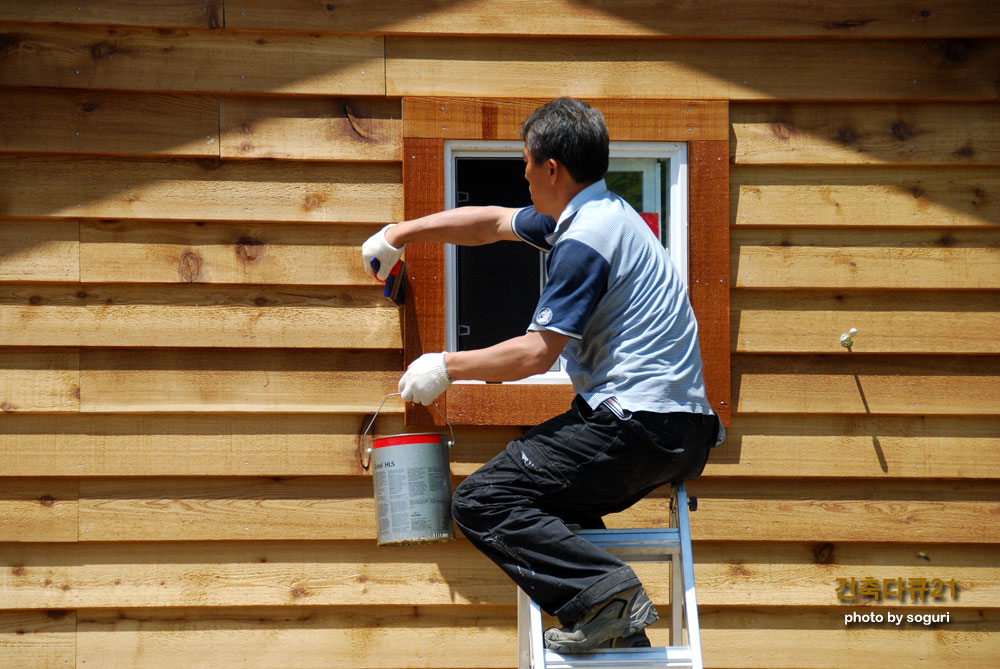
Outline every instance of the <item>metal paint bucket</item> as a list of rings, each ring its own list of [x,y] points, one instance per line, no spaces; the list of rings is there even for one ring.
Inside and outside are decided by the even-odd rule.
[[[368,433],[378,414],[378,410],[364,431],[366,450],[370,455],[377,515],[377,545],[403,545],[446,541],[454,538],[451,510],[451,492],[448,450],[454,442],[453,428],[451,440],[441,433],[425,433],[403,434],[374,438],[369,448],[367,439]]]

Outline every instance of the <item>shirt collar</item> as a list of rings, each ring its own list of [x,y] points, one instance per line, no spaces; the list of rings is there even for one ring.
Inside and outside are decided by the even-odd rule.
[[[564,209],[557,220],[555,230],[544,238],[551,245],[566,230],[580,208],[587,203],[604,197],[608,192],[605,180],[602,178],[584,188],[574,196]]]

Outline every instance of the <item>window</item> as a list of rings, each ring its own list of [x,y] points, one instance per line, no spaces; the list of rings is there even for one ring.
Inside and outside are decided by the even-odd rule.
[[[501,242],[484,247],[459,247],[448,245],[445,251],[446,297],[446,351],[481,349],[525,332],[545,280],[543,253],[528,245],[516,242]],[[612,142],[609,171],[606,176],[609,189],[626,199],[644,218],[655,236],[670,250],[673,263],[683,277],[687,277],[687,220],[686,145],[682,143]],[[527,183],[523,177],[524,167],[520,141],[446,141],[444,157],[445,207],[496,204],[512,207],[531,205]],[[570,383],[560,358],[548,373],[533,376],[513,383]]]
[[[729,138],[728,103],[719,101],[623,100],[588,100],[604,113],[614,146],[655,147],[653,155],[640,152],[609,178],[621,180],[611,188],[628,198],[642,199],[640,211],[652,208],[646,197],[654,198],[656,179],[660,178],[659,217],[670,222],[660,233],[673,253],[685,245],[689,292],[700,326],[700,340],[710,401],[725,423],[729,424],[730,387],[729,350]],[[414,218],[446,208],[451,175],[452,152],[472,162],[458,170],[483,173],[504,169],[500,155],[474,155],[497,146],[513,147],[514,161],[505,168],[515,170],[523,184],[519,132],[521,120],[546,100],[502,100],[428,97],[402,99],[404,217]],[[532,425],[566,410],[572,397],[571,385],[533,382],[517,384],[453,384],[438,403],[452,424]],[[458,303],[449,307],[447,250],[438,244],[410,244],[407,249],[408,298],[404,310],[404,359],[407,364],[424,352],[447,350],[450,310],[458,338]],[[407,424],[429,424],[440,422],[434,411],[415,405],[406,407]],[[473,204],[471,189],[453,186],[454,205],[467,194]],[[686,207],[687,231],[671,222]],[[675,151],[667,155],[654,155],[668,145]],[[678,147],[682,147],[687,168],[684,172]],[[664,187],[670,195],[664,200]]]

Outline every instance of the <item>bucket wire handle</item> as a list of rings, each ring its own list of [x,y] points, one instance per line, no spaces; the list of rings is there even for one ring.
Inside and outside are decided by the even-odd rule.
[[[366,427],[362,435],[362,452],[360,455],[360,464],[366,472],[370,466],[371,455],[373,448],[369,443],[369,439],[368,434],[382,408],[389,397],[402,395],[398,392],[393,392],[386,395],[382,401]],[[452,425],[441,411],[436,402],[433,405],[435,409],[448,426],[451,437],[447,444],[448,448],[452,448],[455,442],[454,430]],[[368,459],[366,463],[364,456],[367,452]]]

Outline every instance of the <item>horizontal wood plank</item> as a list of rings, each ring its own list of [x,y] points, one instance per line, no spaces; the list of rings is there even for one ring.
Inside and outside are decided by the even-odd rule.
[[[12,219],[0,222],[0,281],[80,281],[79,257],[80,252],[79,237],[79,223],[73,220],[44,222]]]
[[[522,121],[536,108],[546,103],[548,99],[458,99],[446,97],[408,97],[402,99],[403,119],[403,132],[406,137],[423,138],[519,140]],[[728,103],[724,101],[698,101],[590,99],[589,103],[604,115],[611,140],[646,141],[674,141],[725,140],[729,139]]]
[[[372,541],[245,542],[187,542],[166,544],[155,542],[6,544],[0,552],[0,582],[5,593],[5,605],[11,609],[132,607],[136,608],[264,606],[403,606],[417,602],[424,606],[467,605],[515,605],[515,591],[508,577],[467,541],[400,547],[378,546]],[[858,600],[859,592],[843,603],[880,607],[920,605],[955,610],[992,606],[1000,585],[993,546],[970,544],[927,546],[920,544],[749,542],[694,542],[694,566],[700,606],[830,606],[852,593],[837,589],[837,578],[891,580],[932,579],[955,580],[958,596],[899,599],[895,589],[878,599]],[[653,603],[666,605],[670,598],[666,564],[633,564]]]
[[[462,425],[518,425],[531,426],[542,422],[569,410],[575,394],[572,386],[568,383],[548,384],[527,384],[510,383],[504,384],[456,383],[449,388],[446,395],[446,415],[449,421]]]
[[[995,608],[964,612],[954,611],[948,621],[927,626],[919,622],[904,622],[898,627],[887,622],[844,625],[844,616],[857,610],[860,615],[868,612],[868,608],[840,606],[827,609],[785,607],[758,607],[734,609],[727,607],[699,607],[699,613],[705,666],[738,668],[789,669],[807,666],[825,669],[838,669],[845,666],[988,666],[1000,650],[1000,612]],[[893,612],[918,616],[943,612],[919,608],[904,608]]]
[[[1000,357],[992,356],[858,356],[845,349],[840,355],[752,356],[734,356],[734,398],[738,412],[745,414],[779,413],[957,415],[1000,415]]]
[[[902,166],[800,167],[737,166],[731,170],[731,219],[735,226],[841,226],[864,227],[985,227],[994,229],[1000,221],[1000,171],[992,168],[955,166],[947,168]]]
[[[971,230],[923,229],[902,231],[874,230],[803,230],[791,228],[762,231],[738,230],[733,232],[731,250],[732,285],[737,288],[786,289],[792,288],[843,289],[998,290],[1000,285],[1000,229]]]
[[[733,103],[731,158],[736,165],[772,164],[995,164],[1000,162],[1000,106],[995,103],[934,103],[926,104],[890,103]]]
[[[558,96],[644,98],[757,100],[775,99],[976,100],[996,99],[997,93],[992,74],[1000,62],[1000,40],[874,40],[864,42],[862,49],[852,40],[686,40],[560,39],[459,37],[449,38],[387,36],[386,94],[426,96],[553,97]]]
[[[218,99],[210,95],[173,95],[95,91],[14,88],[4,91],[5,104],[0,107],[0,151],[112,154],[174,155],[217,158],[220,154]]]
[[[63,415],[55,422],[49,415],[9,414],[0,424],[0,454],[6,476],[330,476],[361,475],[360,437],[372,414],[91,414]],[[739,417],[727,431],[727,442],[713,450],[704,474],[709,477],[737,477],[937,478],[994,479],[1000,463],[1000,417],[746,415]],[[450,452],[451,472],[459,477],[472,473],[522,434],[519,428],[456,427],[456,443]],[[387,403],[370,432],[378,437],[415,431],[403,425],[398,411]]]
[[[51,0],[41,3],[30,0],[6,0],[0,18],[7,20],[47,22],[175,27],[194,27],[215,28],[223,26],[223,0],[177,0],[136,3],[130,0],[103,0],[98,3],[83,3],[76,0]]]
[[[396,99],[369,98],[259,97],[221,96],[219,106],[221,137],[221,153],[222,157],[363,161],[400,161],[402,156],[400,101]]]
[[[79,660],[91,664],[107,661],[137,667],[160,667],[164,656],[186,666],[313,666],[310,660],[323,657],[329,669],[378,669],[397,666],[437,669],[507,668],[516,665],[516,615],[513,607],[371,607],[362,613],[351,607],[247,608],[226,609],[84,610],[79,611]],[[703,607],[700,612],[706,666],[733,667],[831,667],[878,665],[988,666],[996,655],[1000,617],[996,608],[954,612],[949,622],[927,627],[919,623],[905,623],[899,628],[882,625],[843,625],[845,607],[755,607],[751,608]],[[666,644],[666,621],[659,621],[649,632],[655,644]],[[934,613],[933,609],[913,607],[912,614]]]
[[[18,284],[0,287],[0,329],[6,333],[0,346],[167,347],[402,349],[400,311],[383,296],[380,288],[322,288],[299,286],[292,288],[215,288],[207,286],[169,286],[141,287],[125,284]]]
[[[250,223],[138,221],[81,221],[79,257],[82,275],[87,282],[266,284],[375,287],[376,282],[364,268],[360,250],[362,243],[382,226],[341,224]]]
[[[744,415],[733,421],[724,443],[711,452],[705,475],[739,477],[771,476],[828,477],[843,479],[868,478],[995,478],[1000,461],[1000,417],[813,415]]]
[[[131,28],[75,25],[49,25],[0,22],[0,36],[5,47],[0,52],[0,85],[127,90],[206,92],[255,92],[330,95],[384,95],[384,39],[380,36],[168,29]]]
[[[832,293],[824,291],[797,292],[736,290],[732,294],[732,351],[740,353],[835,353],[844,351],[839,338],[851,328],[859,330],[851,350],[857,353],[947,354],[1000,354],[1000,293],[991,291],[977,292],[933,292],[929,291]]]
[[[255,667],[322,667],[326,669],[384,669],[388,667],[410,667],[428,669],[510,668],[516,664],[516,616],[512,607],[369,607],[306,607],[203,609],[99,609],[78,611],[78,662],[83,666],[109,665],[161,669],[165,657],[177,666],[194,667],[244,666]]]
[[[920,10],[903,0],[886,1],[874,6],[859,0],[838,0],[817,5],[806,5],[788,0],[750,5],[732,0],[712,3],[709,14],[704,8],[686,4],[657,5],[654,10],[644,0],[592,0],[582,3],[571,0],[551,0],[544,2],[544,17],[537,15],[538,3],[521,0],[493,0],[488,3],[429,4],[410,0],[373,5],[362,0],[340,0],[336,5],[297,0],[287,1],[279,8],[266,0],[227,0],[227,28],[244,29],[321,30],[358,32],[466,35],[513,34],[583,36],[692,36],[709,37],[764,36],[858,37],[863,36],[995,35],[989,24],[997,25],[1000,16],[991,5],[986,7],[971,0],[930,0],[921,4]]]
[[[80,407],[80,363],[78,349],[61,349],[15,348],[0,348],[0,414],[25,411],[50,412],[77,412]]]
[[[359,452],[363,431],[370,423],[373,413],[363,414],[98,414],[62,415],[56,422],[48,415],[10,414],[0,421],[0,461],[5,462],[3,476],[258,476],[363,475],[362,462],[369,460]],[[509,441],[522,435],[519,428],[456,428],[456,444],[450,452],[452,473],[463,476],[471,473],[502,450]],[[369,432],[370,437],[394,435],[413,432],[402,424],[401,408],[387,402]]]
[[[77,629],[75,612],[64,610],[37,611],[0,611],[0,665],[7,667],[51,667],[76,665],[76,633]]]
[[[332,222],[385,222],[399,219],[402,210],[400,165],[253,161],[220,161],[216,159],[113,158],[18,155],[0,155],[0,217],[39,217],[146,218],[150,219]]]
[[[701,479],[690,484],[688,492],[699,497],[699,511],[692,516],[692,534],[702,540],[727,541],[865,541],[952,543],[998,543],[1000,530],[981,519],[1000,513],[1000,485],[995,481],[881,481],[874,487],[859,481],[847,486],[840,480],[748,479]],[[373,485],[368,479],[288,478],[233,478],[80,479],[80,539],[84,541],[297,540],[372,540],[376,537]],[[609,527],[659,527],[668,522],[669,491],[661,489],[626,511],[606,518]]]
[[[384,351],[215,349],[84,349],[80,351],[81,412],[146,412],[150,411],[187,412],[289,412],[354,413],[372,411],[390,392],[394,392],[402,370],[400,351]],[[386,403],[388,412],[401,409],[397,400]]]
[[[59,542],[76,541],[78,537],[78,487],[76,479],[40,478],[0,478],[0,542]],[[10,567],[12,575],[17,576],[23,566],[15,564]]]

